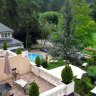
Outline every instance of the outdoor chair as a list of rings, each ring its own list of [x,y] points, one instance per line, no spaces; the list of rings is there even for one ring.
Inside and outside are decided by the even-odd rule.
[[[13,78],[15,78],[15,82],[17,77],[20,79],[20,75],[18,70],[18,73],[16,68],[13,68],[12,71]]]
[[[15,81],[14,80],[14,84],[16,84],[22,88],[26,94],[28,94],[28,90],[29,86],[28,82],[24,81],[26,80],[20,79]]]
[[[58,63],[58,60],[50,59],[52,60],[49,60],[50,63]]]

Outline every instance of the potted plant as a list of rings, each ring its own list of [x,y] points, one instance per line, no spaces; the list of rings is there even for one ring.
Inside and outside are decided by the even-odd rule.
[[[7,42],[4,41],[3,44],[3,50],[7,50],[8,46]]]
[[[30,85],[29,92],[29,96],[39,96],[39,87],[35,81],[33,81]]]
[[[17,55],[22,54],[22,52],[20,48],[17,48],[16,50],[16,54],[19,54]]]
[[[68,84],[72,82],[73,78],[73,73],[71,67],[68,65],[66,65],[64,69],[63,69],[61,73],[62,81],[63,83]]]
[[[39,67],[40,67],[40,66],[42,63],[42,61],[38,55],[35,60],[36,66]]]
[[[72,81],[73,79],[73,73],[71,68],[68,63],[62,71],[61,74],[62,81],[65,85],[66,83],[66,96],[74,92],[74,82]]]

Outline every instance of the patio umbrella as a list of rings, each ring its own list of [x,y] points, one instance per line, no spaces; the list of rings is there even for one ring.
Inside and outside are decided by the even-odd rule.
[[[8,57],[8,52],[6,52],[5,55],[4,68],[4,73],[8,75],[11,74],[11,69]]]

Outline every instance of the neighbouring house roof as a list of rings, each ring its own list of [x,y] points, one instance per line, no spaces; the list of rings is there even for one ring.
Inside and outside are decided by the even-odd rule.
[[[23,43],[23,42],[20,41],[16,39],[12,38],[0,38],[0,46],[2,46],[4,41],[6,41],[10,47],[11,44],[12,45]]]
[[[5,24],[0,23],[0,33],[3,32],[13,32],[15,31],[11,29],[4,25]]]

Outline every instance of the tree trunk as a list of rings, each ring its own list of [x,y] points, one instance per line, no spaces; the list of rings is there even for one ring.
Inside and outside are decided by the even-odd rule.
[[[25,26],[27,27],[26,34],[26,50],[28,47],[28,24]]]

